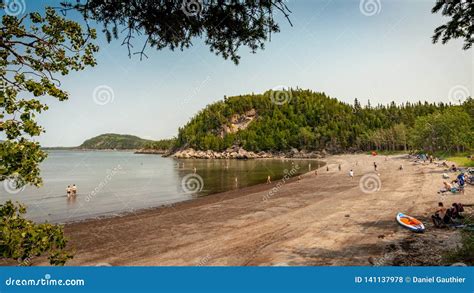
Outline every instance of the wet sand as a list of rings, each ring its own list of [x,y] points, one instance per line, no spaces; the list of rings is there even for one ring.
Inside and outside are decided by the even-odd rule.
[[[464,195],[440,195],[436,192],[442,185],[443,169],[431,164],[412,164],[404,156],[374,157],[360,154],[327,157],[329,172],[323,166],[316,175],[312,172],[303,175],[301,180],[294,178],[276,188],[279,181],[214,195],[165,207],[143,211],[118,217],[67,224],[64,231],[76,253],[68,265],[95,265],[100,264],[142,266],[157,265],[163,266],[202,265],[210,266],[309,265],[385,265],[400,264],[416,265],[439,264],[443,252],[456,246],[459,240],[459,231],[434,229],[429,218],[440,200],[449,206],[454,202],[474,203],[474,187],[468,185]],[[399,226],[394,219],[398,211],[417,217],[425,223],[427,230],[424,234],[415,234]],[[372,193],[364,192],[359,184],[364,173],[373,178],[380,178],[380,190]],[[372,174],[374,160],[378,165],[378,175]],[[350,169],[354,170],[355,176],[352,181],[348,175]],[[32,265],[44,265],[48,262],[37,260]],[[397,170],[402,163],[405,170]],[[276,192],[268,194],[273,187]],[[342,171],[337,170],[340,163]]]

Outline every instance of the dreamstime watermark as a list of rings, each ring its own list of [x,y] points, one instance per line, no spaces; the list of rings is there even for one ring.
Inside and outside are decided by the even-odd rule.
[[[122,166],[121,165],[117,165],[117,166],[110,170],[107,170],[107,174],[103,180],[94,188],[94,190],[89,193],[85,199],[86,202],[90,202],[97,194],[99,192],[105,187],[120,170],[122,170]]]
[[[300,168],[301,167],[293,162],[292,163],[292,167],[288,172],[288,168],[284,170],[284,175],[282,179],[265,195],[263,196],[262,200],[265,201],[269,200],[272,197],[277,193],[278,193],[282,186],[292,177],[296,174]]]
[[[200,175],[192,173],[193,174],[188,174],[182,178],[181,183],[181,187],[184,193],[189,194],[194,194],[199,192],[203,190],[204,184],[203,178]]]
[[[462,85],[456,85],[450,89],[448,95],[449,101],[455,104],[463,104],[467,99],[470,95],[468,88]]]
[[[277,86],[271,90],[270,96],[271,102],[277,105],[282,105],[291,101],[292,97],[292,93],[290,89],[283,86]]]
[[[22,192],[25,188],[25,183],[22,177],[20,176],[13,176],[3,181],[3,185],[6,192],[13,195]]]
[[[189,97],[185,98],[183,102],[183,104],[190,102],[188,101],[195,98],[201,91],[211,79],[210,76],[207,76],[200,84],[200,85],[193,90],[189,95]]]
[[[182,0],[182,4],[181,9],[186,16],[191,17],[197,16],[202,12],[203,6],[202,0]]]
[[[20,258],[19,262],[19,266],[30,266],[32,261],[33,257],[28,257],[22,260]]]
[[[5,284],[7,287],[24,286],[46,286],[50,287],[55,286],[85,286],[85,279],[58,279],[52,278],[51,274],[45,274],[44,277],[37,279],[14,279],[11,277],[5,279]]]
[[[25,0],[5,0],[3,6],[4,4],[4,9],[6,14],[10,16],[18,16],[25,13],[26,9],[26,5]]]
[[[393,262],[398,255],[403,253],[403,251],[399,246],[397,249],[390,252],[385,253],[382,257],[375,259],[370,263],[374,266],[390,266],[394,263]]]
[[[93,101],[98,105],[102,106],[107,104],[113,102],[115,97],[113,89],[109,86],[105,85],[100,85],[94,88],[92,98],[93,96]]]
[[[204,266],[210,261],[211,257],[209,253],[207,254],[198,261],[197,266]]]
[[[381,179],[380,178],[378,174],[374,173],[370,173],[363,175],[359,181],[359,186],[361,190],[365,193],[369,194],[377,192],[381,189],[382,185]]]
[[[359,7],[360,10],[363,15],[368,16],[372,16],[380,13],[382,8],[381,1],[379,0],[360,0]]]
[[[102,263],[98,263],[94,266],[99,267],[109,267],[113,266],[109,263],[103,262]]]
[[[449,266],[460,267],[467,267],[467,266],[466,264],[461,262],[456,262],[458,263],[454,263]]]

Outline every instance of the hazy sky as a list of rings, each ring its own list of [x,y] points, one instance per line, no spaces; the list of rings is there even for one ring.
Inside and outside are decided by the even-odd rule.
[[[259,93],[280,86],[300,87],[324,92],[343,101],[350,102],[357,98],[364,103],[370,98],[372,104],[380,103],[424,100],[449,102],[449,91],[455,88],[473,93],[473,50],[462,51],[462,41],[453,41],[445,45],[430,43],[434,28],[442,23],[441,15],[432,15],[430,11],[435,0],[409,0],[403,1],[373,0],[377,7],[374,15],[366,16],[372,12],[360,8],[360,1],[336,0],[313,1],[288,0],[287,4],[291,11],[292,28],[285,20],[280,19],[281,33],[273,35],[265,50],[251,55],[246,47],[239,50],[242,58],[239,66],[211,53],[201,40],[195,40],[195,46],[183,52],[178,51],[147,49],[148,59],[141,61],[136,57],[128,59],[126,47],[120,46],[121,41],[116,40],[107,45],[104,35],[99,33],[100,51],[97,55],[98,66],[79,72],[75,72],[62,79],[64,88],[70,93],[70,101],[58,102],[46,97],[50,110],[42,114],[39,121],[48,131],[38,139],[45,146],[77,146],[85,139],[99,134],[111,132],[137,135],[144,138],[154,139],[167,138],[176,135],[178,127],[184,125],[191,117],[208,104],[228,96],[254,92]],[[56,1],[26,1],[26,11],[38,10]],[[106,86],[113,90],[113,98],[102,100],[94,99],[94,90],[99,93],[104,87],[98,86]]]

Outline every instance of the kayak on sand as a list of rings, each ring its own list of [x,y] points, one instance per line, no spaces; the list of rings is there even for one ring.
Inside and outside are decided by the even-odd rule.
[[[417,232],[424,232],[425,228],[422,222],[413,217],[406,215],[402,213],[398,213],[396,217],[398,223],[404,227],[412,231]]]

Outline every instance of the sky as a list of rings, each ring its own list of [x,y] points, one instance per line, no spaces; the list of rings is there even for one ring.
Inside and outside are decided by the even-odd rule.
[[[101,49],[96,56],[97,66],[61,78],[62,86],[70,95],[69,101],[60,102],[48,97],[43,98],[51,109],[40,115],[38,121],[47,131],[37,139],[44,146],[78,146],[86,139],[104,133],[132,134],[148,139],[170,138],[202,108],[227,96],[263,92],[272,88],[299,87],[325,93],[342,101],[352,103],[356,97],[364,104],[370,99],[371,104],[413,101],[449,102],[453,93],[460,90],[464,96],[473,93],[473,50],[463,51],[461,40],[452,41],[445,45],[431,43],[434,28],[446,21],[439,15],[430,13],[435,0],[286,0],[293,27],[281,15],[277,16],[282,32],[273,35],[265,50],[252,55],[245,46],[240,49],[241,60],[239,66],[210,52],[201,39],[194,40],[194,46],[181,52],[148,48],[146,52],[149,58],[142,61],[136,56],[129,59],[126,47],[121,46],[121,40],[114,40],[109,45],[100,31],[96,41]],[[41,1],[25,0],[25,12],[42,11],[46,5],[58,6],[59,1]]]

